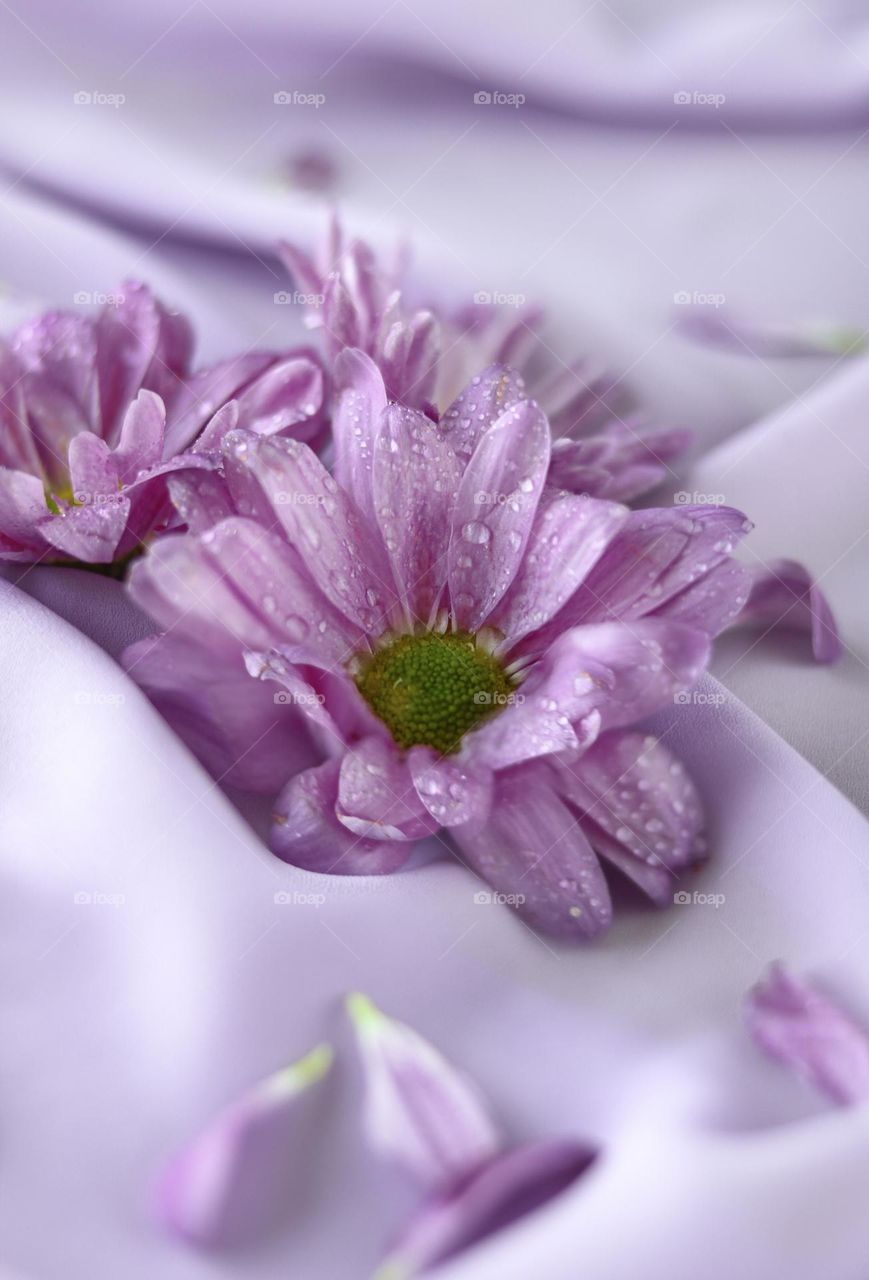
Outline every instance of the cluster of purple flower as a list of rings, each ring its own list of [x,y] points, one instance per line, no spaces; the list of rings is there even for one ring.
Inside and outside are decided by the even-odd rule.
[[[129,569],[129,590],[161,632],[127,651],[126,667],[215,776],[228,784],[274,797],[272,848],[281,858],[322,873],[381,874],[400,868],[420,840],[445,833],[451,848],[536,928],[559,937],[591,937],[609,925],[611,899],[602,859],[662,905],[673,898],[674,879],[702,854],[702,809],[683,764],[639,724],[693,685],[707,667],[712,637],[744,616],[764,623],[784,612],[811,629],[817,656],[830,660],[839,650],[834,624],[822,596],[796,564],[758,578],[730,554],[751,525],[741,513],[720,505],[630,509],[624,503],[660,483],[685,442],[683,432],[650,429],[617,404],[616,384],[586,364],[546,377],[532,313],[479,306],[454,312],[406,308],[395,278],[361,242],[345,244],[335,229],[322,264],[285,245],[281,251],[298,285],[317,301],[310,320],[322,333],[321,349],[246,354],[194,373],[189,325],[136,284],[94,318],[54,312],[21,327],[0,350],[0,558]]]

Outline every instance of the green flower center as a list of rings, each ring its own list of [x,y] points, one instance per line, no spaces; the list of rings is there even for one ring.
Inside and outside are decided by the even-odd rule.
[[[397,745],[404,749],[417,745],[428,745],[443,756],[457,751],[463,735],[506,705],[515,686],[495,657],[477,645],[475,635],[466,632],[448,633],[427,632],[419,635],[402,635],[362,660],[354,682],[374,713],[387,725]]]

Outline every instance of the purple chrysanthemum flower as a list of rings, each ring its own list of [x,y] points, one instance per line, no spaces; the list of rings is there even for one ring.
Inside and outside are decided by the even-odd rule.
[[[339,223],[333,219],[328,239],[317,259],[286,242],[280,245],[281,257],[300,289],[312,298],[307,324],[323,333],[327,361],[334,367],[342,351],[355,348],[370,356],[380,371],[389,399],[437,417],[480,370],[492,365],[507,365],[524,376],[528,393],[546,410],[553,438],[551,482],[560,488],[625,502],[661,484],[671,472],[668,463],[685,451],[691,436],[686,430],[653,428],[635,411],[621,381],[591,357],[566,366],[543,344],[539,332],[541,309],[528,305],[494,305],[488,295],[475,295],[475,302],[457,308],[439,304],[408,307],[402,293],[405,254],[391,266],[382,265],[368,244],[355,238],[346,243]]]
[[[192,490],[185,519],[206,532],[162,538],[132,572],[132,594],[167,632],[130,650],[127,665],[215,771],[235,782],[269,791],[284,782],[275,806],[272,846],[279,856],[311,870],[382,874],[403,865],[417,841],[445,827],[463,859],[536,926],[555,935],[589,937],[608,926],[612,904],[599,857],[618,867],[657,902],[672,900],[673,877],[698,856],[702,813],[693,784],[668,750],[635,725],[696,680],[706,666],[711,637],[734,619],[746,601],[751,575],[729,555],[749,525],[740,512],[718,506],[632,512],[613,502],[560,492],[547,484],[552,440],[545,416],[503,369],[475,380],[441,421],[388,401],[377,370],[369,358],[351,350],[340,358],[334,477],[308,447],[293,440],[230,430],[221,441],[226,497],[209,492],[206,517],[197,522]]]
[[[254,351],[192,374],[192,332],[185,317],[166,310],[144,285],[126,282],[116,303],[107,305],[94,317],[63,311],[48,312],[21,326],[0,347],[0,559],[29,562],[41,560],[103,564],[120,562],[175,513],[167,497],[166,478],[171,472],[210,465],[207,459],[183,454],[215,411],[234,397],[240,420],[256,431],[289,430],[316,445],[323,438],[325,375],[315,356],[307,350],[283,356]]]

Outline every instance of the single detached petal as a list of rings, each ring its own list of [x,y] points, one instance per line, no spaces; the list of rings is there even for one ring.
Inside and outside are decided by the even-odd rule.
[[[347,1006],[359,1045],[365,1077],[364,1125],[372,1150],[411,1173],[426,1189],[439,1191],[455,1186],[492,1157],[501,1147],[501,1137],[479,1090],[468,1077],[450,1064],[428,1041],[406,1025],[385,1015],[366,996],[355,994],[348,997]]]
[[[594,847],[646,890],[656,886],[655,901],[670,902],[680,869],[699,861],[702,853],[702,808],[699,797],[681,762],[652,736],[624,730],[616,730],[602,735],[580,759],[559,768],[561,793],[582,816],[582,825]],[[672,888],[665,893],[666,883],[660,875],[649,877],[644,869],[665,870],[672,876]],[[598,831],[602,831],[606,839],[598,839]],[[635,863],[640,874],[632,874]]]
[[[298,774],[286,785],[276,801],[270,837],[270,847],[277,856],[302,868],[323,873],[353,875],[377,875],[391,873],[404,864],[415,846],[412,841],[366,839],[353,833],[337,819],[336,810],[341,762],[335,759]]]
[[[461,479],[460,463],[452,449],[427,416],[393,404],[386,409],[374,450],[373,489],[376,516],[395,577],[397,590],[409,621],[427,625],[446,584],[451,515]]]
[[[541,501],[525,554],[512,584],[488,621],[504,634],[508,647],[549,621],[573,594],[595,564],[628,516],[627,508],[608,502],[585,497],[557,494]]]
[[[489,367],[472,379],[441,417],[440,428],[456,453],[465,463],[471,458],[481,437],[497,420],[505,410],[527,398],[524,381],[518,372],[502,364],[496,364]]]
[[[355,835],[370,839],[389,841],[417,840],[436,831],[438,823],[420,800],[407,764],[393,744],[384,737],[372,736],[357,744],[344,755],[341,766],[336,811],[340,822]]]
[[[780,627],[803,631],[810,635],[814,657],[820,663],[833,663],[841,656],[843,649],[833,614],[823,593],[804,566],[791,560],[780,560],[756,572],[746,604],[737,620],[738,625],[748,625],[765,631]]]
[[[568,940],[589,939],[608,927],[611,920],[610,895],[597,858],[575,815],[557,794],[555,776],[544,762],[535,761],[498,775],[491,812],[484,822],[469,822],[451,832],[462,857],[486,882],[535,929]]]
[[[776,964],[746,998],[745,1014],[749,1031],[758,1046],[768,1055],[792,1070],[833,1101],[843,1105],[856,1104],[869,1100],[869,1034],[839,1006],[808,983],[792,975],[781,964]]]
[[[207,1126],[166,1168],[157,1186],[157,1210],[167,1230],[193,1244],[209,1246],[221,1243],[244,1227],[240,1211],[251,1205],[260,1216],[264,1200],[279,1197],[281,1187],[273,1185],[281,1164],[309,1161],[303,1145],[286,1150],[294,1135],[287,1129],[287,1113],[297,1108],[311,1089],[329,1072],[333,1053],[327,1045],[320,1045],[296,1063],[266,1078],[242,1097],[222,1110]],[[288,1154],[289,1161],[278,1158]]]
[[[748,318],[702,305],[678,307],[676,316],[677,328],[683,335],[703,345],[750,356],[773,358],[802,358],[861,355],[867,348],[866,331],[821,321],[790,323]]]
[[[477,631],[509,588],[523,559],[549,463],[550,438],[547,420],[537,405],[528,400],[509,408],[481,438],[463,476],[453,514],[449,559],[449,582],[452,608],[456,626],[462,629]]]
[[[452,1193],[433,1197],[415,1215],[376,1274],[374,1280],[408,1280],[448,1260],[541,1207],[568,1188],[593,1165],[598,1153],[591,1145],[567,1139],[534,1142],[516,1147],[489,1161]]]

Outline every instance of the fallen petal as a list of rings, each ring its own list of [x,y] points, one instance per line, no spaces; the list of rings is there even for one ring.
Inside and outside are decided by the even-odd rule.
[[[750,991],[746,999],[745,1012],[748,1029],[756,1044],[769,1056],[792,1070],[833,1101],[842,1105],[855,1104],[869,1100],[869,1035],[850,1015],[808,983],[793,976],[781,964],[775,964],[762,981]]]
[[[364,1122],[371,1148],[411,1173],[426,1189],[441,1191],[453,1186],[487,1162],[500,1148],[500,1137],[483,1099],[474,1084],[446,1060],[428,1041],[404,1024],[385,1015],[366,996],[357,993],[349,996],[346,1004],[359,1042],[366,1082]]]

